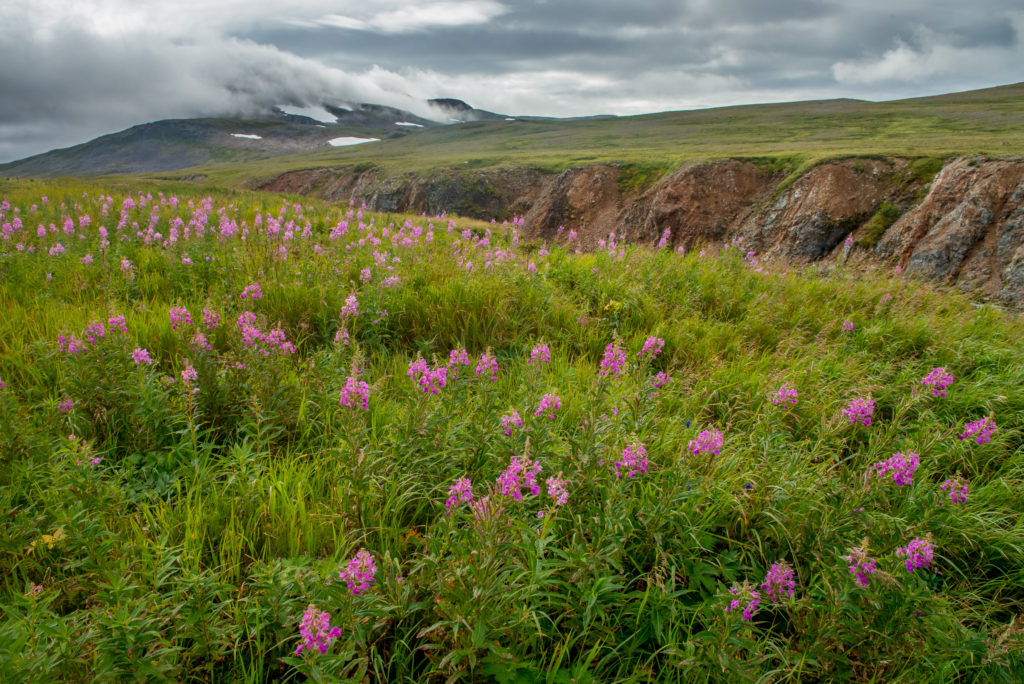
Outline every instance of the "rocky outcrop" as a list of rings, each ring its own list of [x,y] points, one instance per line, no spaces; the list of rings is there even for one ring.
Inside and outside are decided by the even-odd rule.
[[[934,179],[913,170],[904,159],[852,158],[821,163],[798,174],[741,159],[688,164],[640,189],[623,182],[623,170],[613,165],[592,165],[550,174],[533,169],[448,170],[428,177],[414,174],[388,175],[373,169],[319,169],[287,173],[261,188],[366,204],[370,209],[434,214],[446,211],[481,218],[525,216],[525,237],[563,241],[571,229],[577,232],[581,247],[591,247],[611,233],[629,242],[654,243],[669,233],[671,246],[684,248],[729,243],[741,238],[745,249],[755,252],[761,259],[795,263],[842,258],[861,265],[901,265],[907,272],[957,286],[1016,307],[1024,306],[1024,161],[951,159]],[[897,221],[880,222],[875,213],[884,207]],[[851,250],[843,246],[849,237],[857,241]]]

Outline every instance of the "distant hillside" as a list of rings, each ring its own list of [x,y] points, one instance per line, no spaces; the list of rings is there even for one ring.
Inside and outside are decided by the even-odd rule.
[[[285,108],[320,112],[319,117],[284,112],[280,107],[254,118],[219,118],[171,119],[142,124],[71,147],[52,151],[0,165],[0,175],[17,176],[97,175],[167,172],[210,163],[253,162],[281,155],[331,149],[333,141],[340,145],[355,143],[360,139],[386,139],[403,137],[417,131],[454,122],[503,119],[502,115],[475,109],[460,100],[431,100],[439,121],[424,118],[400,109],[376,104],[325,105],[315,108]]]

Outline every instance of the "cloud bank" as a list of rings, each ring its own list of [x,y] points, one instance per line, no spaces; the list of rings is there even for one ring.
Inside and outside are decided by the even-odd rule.
[[[626,114],[703,106],[834,97],[889,99],[989,86],[1022,80],[1024,12],[1018,0],[985,0],[970,6],[946,0],[836,2],[832,0],[652,0],[630,3],[613,0],[330,0],[282,0],[272,3],[184,0],[153,3],[134,0],[4,0],[0,14],[0,162],[73,144],[141,122],[163,118],[254,113],[276,104],[315,105],[320,103],[377,102],[430,116],[425,99],[456,96],[478,107],[515,115]]]

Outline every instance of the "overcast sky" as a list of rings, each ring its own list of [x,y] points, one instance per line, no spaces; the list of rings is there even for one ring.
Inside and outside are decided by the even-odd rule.
[[[0,162],[68,145],[139,123],[169,117],[250,112],[275,104],[377,102],[428,114],[421,101],[433,97],[458,97],[479,108],[515,115],[627,114],[733,104],[845,97],[881,100],[978,88],[1024,80],[1024,3],[1020,0],[422,0],[278,0],[271,2],[215,0],[0,0]]]

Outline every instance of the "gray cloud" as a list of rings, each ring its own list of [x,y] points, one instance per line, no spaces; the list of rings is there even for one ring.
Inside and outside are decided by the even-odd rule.
[[[75,143],[140,122],[169,117],[253,112],[272,104],[365,101],[393,105],[429,115],[422,101],[430,97],[459,97],[476,106],[512,114],[577,115],[596,113],[634,113],[699,106],[834,97],[887,99],[1020,81],[1024,11],[1018,0],[984,0],[969,6],[949,0],[863,0],[854,4],[827,0],[654,0],[626,3],[616,0],[377,0],[288,0],[258,5],[240,0],[147,3],[130,0],[4,0],[0,16],[0,161]]]

